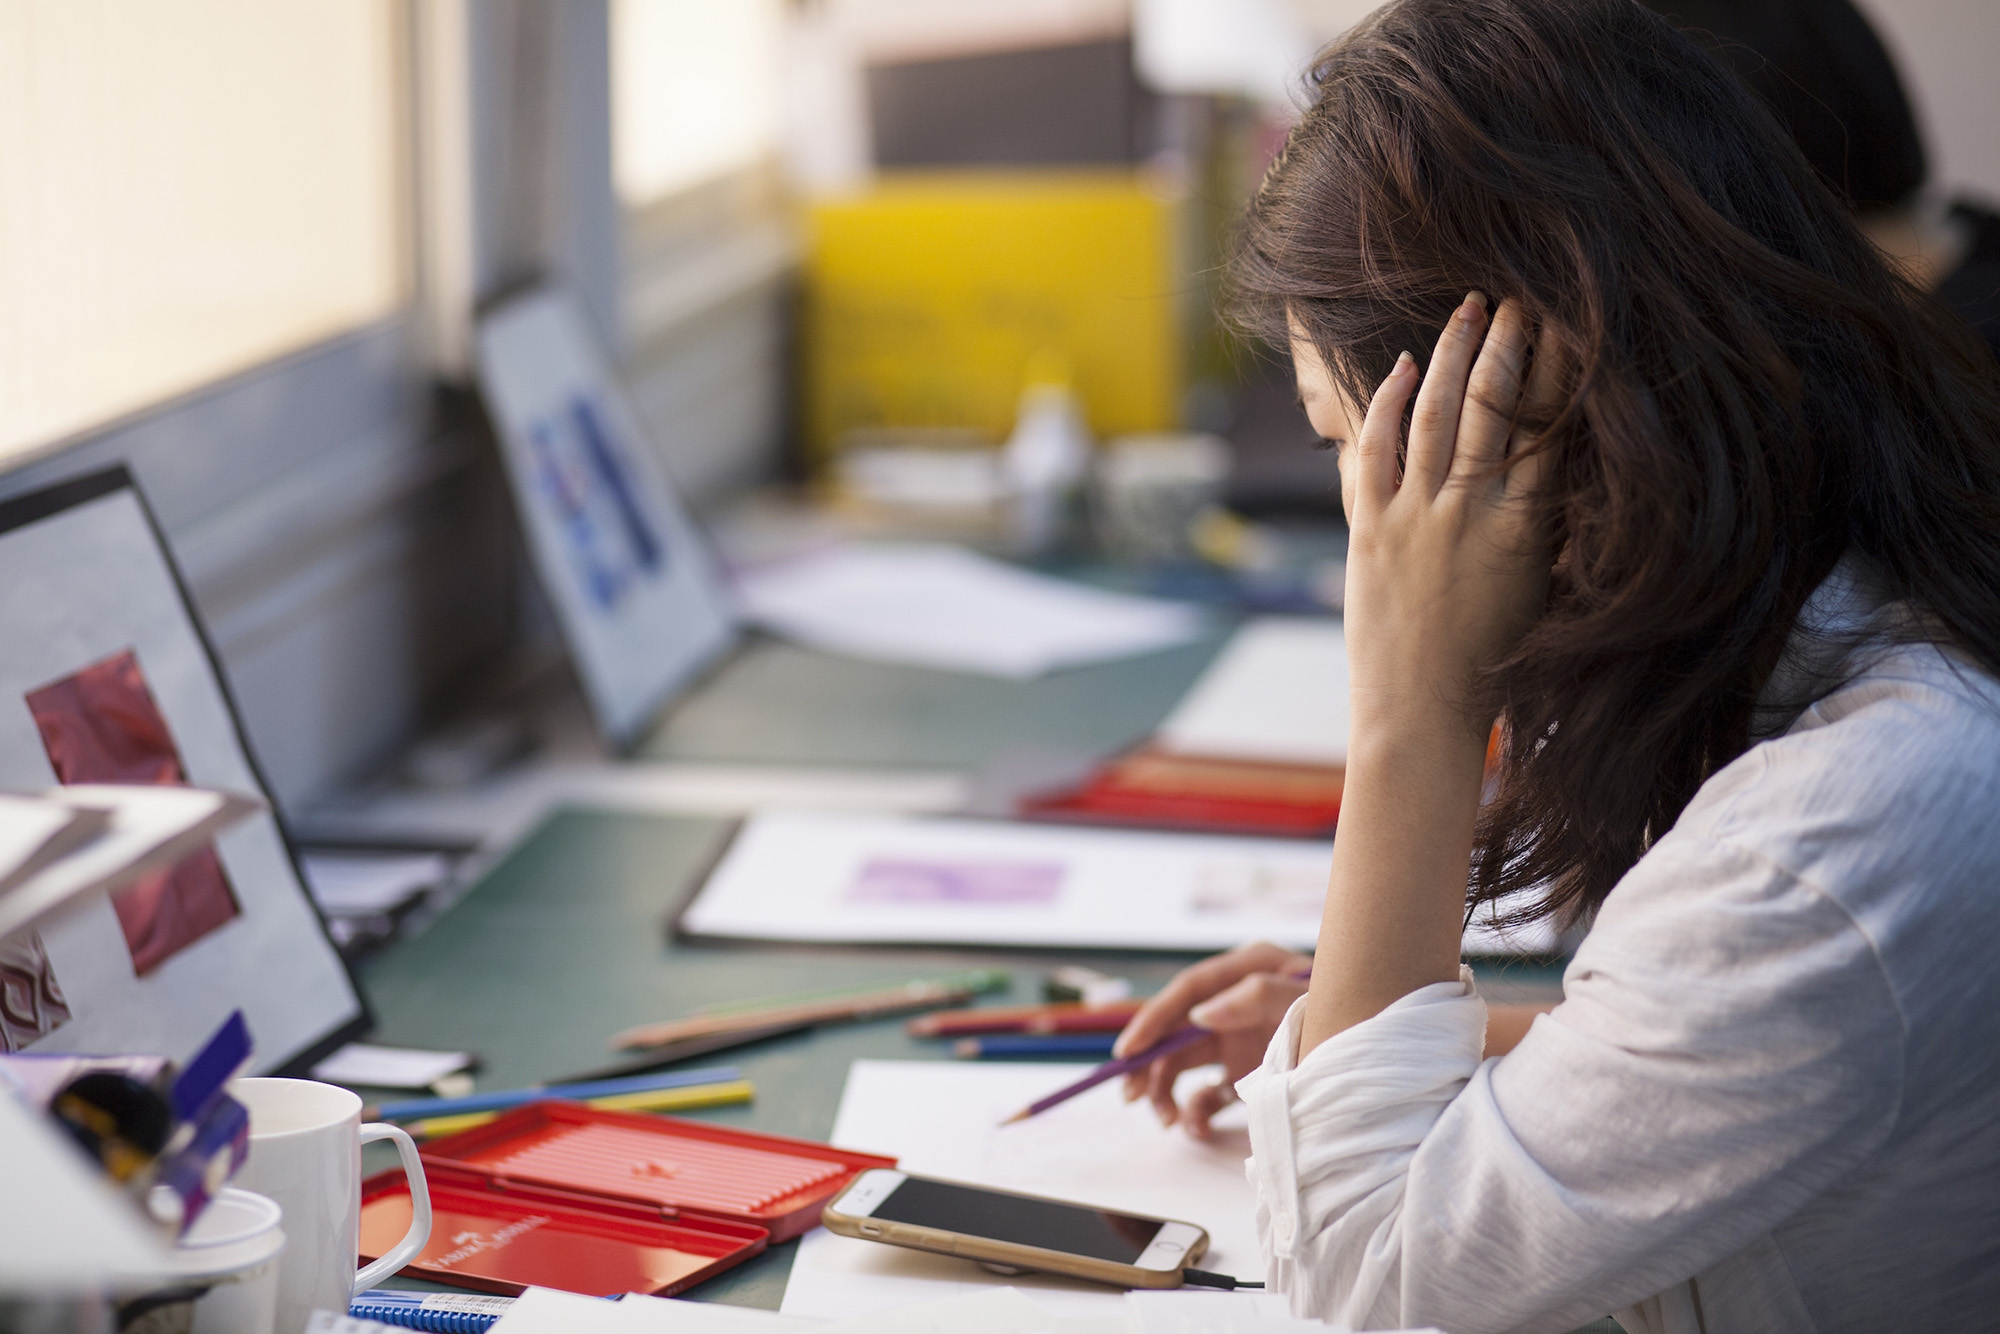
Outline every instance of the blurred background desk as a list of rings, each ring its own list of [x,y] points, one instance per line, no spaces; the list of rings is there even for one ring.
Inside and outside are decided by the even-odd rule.
[[[485,1059],[481,1088],[510,1088],[603,1065],[608,1036],[634,1023],[675,1016],[719,1000],[909,979],[984,965],[1012,971],[1013,991],[995,1002],[1037,1000],[1044,968],[1079,961],[1152,990],[1195,956],[894,948],[729,946],[671,940],[666,927],[729,835],[731,821],[572,809],[557,810],[429,927],[369,958],[361,973],[386,1043],[479,1052]],[[644,750],[646,757],[849,765],[885,764],[978,767],[1023,744],[1109,752],[1147,735],[1213,655],[1220,638],[1186,648],[1021,683],[852,662],[766,642],[752,643],[679,706]],[[758,1087],[754,1104],[692,1114],[781,1134],[824,1139],[830,1132],[850,1062],[857,1058],[938,1058],[947,1045],[908,1038],[899,1019],[829,1027],[691,1061],[691,1065],[736,1064]],[[694,1291],[694,1297],[776,1308],[797,1247],[789,1242]],[[1482,987],[1509,1000],[1555,996],[1558,973],[1546,966],[1482,971]]]

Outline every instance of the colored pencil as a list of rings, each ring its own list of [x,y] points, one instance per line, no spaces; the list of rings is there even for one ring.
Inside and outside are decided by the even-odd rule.
[[[1117,1034],[1127,1025],[1142,1003],[1136,1001],[1128,1006],[1090,1008],[1073,1013],[1046,1015],[1027,1021],[1021,1031],[1030,1034]]]
[[[589,1106],[602,1110],[666,1112],[749,1102],[754,1099],[754,1086],[749,1081],[738,1079],[711,1084],[626,1093],[582,1100]],[[489,1123],[501,1116],[506,1109],[495,1109],[420,1119],[406,1126],[411,1134],[424,1138],[436,1138]]]
[[[1034,1032],[1115,1031],[1122,1028],[1144,1003],[1137,999],[1096,1005],[1074,1002],[1065,1002],[1007,1006],[991,1006],[939,1012],[917,1016],[906,1022],[906,1031],[917,1037],[952,1037],[1009,1032]]]
[[[566,1082],[585,1082],[634,1076],[683,1061],[810,1030],[817,1025],[809,1021],[795,1021],[758,1028],[744,1029],[679,1040],[643,1050],[639,1055],[564,1077]]]
[[[883,983],[874,983],[712,1003],[698,1007],[696,1014],[704,1016],[734,1014],[827,1001],[846,1000],[875,994],[885,990]],[[1005,990],[1011,985],[1011,975],[1002,969],[978,969],[925,980],[944,986],[963,986],[979,994]]]
[[[364,1120],[404,1121],[502,1110],[544,1098],[564,1098],[576,1100],[731,1082],[743,1078],[739,1069],[731,1065],[693,1070],[590,1081],[571,1081],[478,1093],[456,1098],[424,1098],[387,1102],[363,1109]]]
[[[835,998],[791,1003],[764,1009],[701,1015],[631,1028],[612,1037],[611,1044],[618,1049],[645,1049],[691,1038],[699,1038],[789,1023],[814,1025],[879,1017],[920,1009],[938,1008],[967,1002],[982,989],[965,977],[942,979],[918,979],[905,984]]]
[[[1190,1025],[1172,1034],[1145,1050],[1130,1057],[1112,1060],[1098,1066],[1083,1078],[1029,1105],[1000,1123],[1004,1125],[1030,1118],[1111,1079],[1143,1068],[1152,1062],[1213,1035],[1207,1030]]]
[[[1111,1079],[1141,1069],[1160,1058],[1169,1055],[1210,1036],[1209,1031],[1189,1024],[1133,1056],[1109,1061],[1097,1067],[1083,1078],[1031,1104],[1004,1120],[1001,1124],[1009,1124],[1030,1118]],[[1312,971],[1308,968],[1288,975],[1292,981],[1310,982]]]
[[[996,1034],[958,1039],[952,1048],[955,1056],[968,1059],[1027,1059],[1076,1057],[1109,1058],[1116,1039],[1116,1033],[1039,1034]]]

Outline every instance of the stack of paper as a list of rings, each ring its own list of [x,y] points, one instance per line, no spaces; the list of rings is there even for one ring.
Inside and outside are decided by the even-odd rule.
[[[367,917],[393,912],[421,893],[443,886],[451,879],[451,859],[439,853],[395,854],[316,852],[301,855],[300,865],[311,896],[329,917]]]
[[[1137,655],[1188,642],[1203,633],[1200,613],[1187,605],[1118,594],[1024,571],[960,548],[925,544],[848,545],[745,572],[739,578],[739,599],[746,616],[763,627],[812,647],[859,657],[1020,679],[1035,677],[1059,668]]]
[[[172,864],[212,839],[217,832],[263,807],[256,799],[186,786],[77,785],[53,789],[37,796],[14,795],[0,809],[0,940],[86,892],[121,888],[151,870]]]

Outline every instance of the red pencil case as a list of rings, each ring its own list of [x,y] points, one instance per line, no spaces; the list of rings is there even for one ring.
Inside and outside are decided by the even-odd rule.
[[[531,1284],[599,1295],[618,1291],[677,1293],[817,1224],[824,1205],[866,1169],[895,1166],[895,1160],[806,1141],[653,1114],[598,1110],[576,1102],[545,1100],[514,1109],[484,1125],[432,1141],[422,1149],[436,1216],[431,1243],[405,1272],[509,1295]],[[364,1259],[401,1238],[409,1220],[408,1189],[399,1170],[364,1182],[362,1248]]]
[[[432,1237],[421,1255],[401,1272],[457,1286],[512,1296],[533,1285],[593,1295],[634,1292],[666,1296],[680,1292],[767,1249],[770,1234],[760,1226],[704,1216],[674,1217],[673,1210],[523,1186],[503,1188],[484,1175],[440,1162],[426,1165],[433,1216]],[[411,1208],[407,1182],[399,1170],[363,1182],[360,1245],[362,1261],[371,1260],[406,1234]]]
[[[1113,760],[1068,790],[1027,794],[1018,801],[1018,813],[1026,819],[1077,823],[1148,826],[1227,833],[1325,837],[1337,823],[1345,771],[1336,767],[1174,755],[1143,748]]]

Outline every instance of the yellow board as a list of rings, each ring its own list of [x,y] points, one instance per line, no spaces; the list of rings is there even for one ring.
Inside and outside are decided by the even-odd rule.
[[[1030,359],[1043,352],[1063,363],[1096,435],[1172,428],[1177,424],[1181,353],[1176,202],[1139,172],[929,174],[890,176],[864,194],[819,203],[810,210],[805,325],[807,431],[817,459],[847,431],[922,428],[970,429],[998,441],[1011,430]]]

